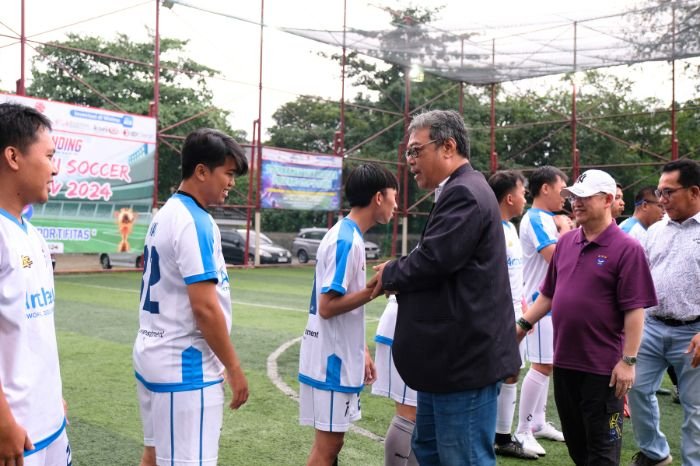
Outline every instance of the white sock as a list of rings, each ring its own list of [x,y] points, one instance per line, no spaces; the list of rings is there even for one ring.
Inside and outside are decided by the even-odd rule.
[[[535,409],[533,417],[532,426],[533,431],[539,430],[545,425],[546,419],[545,421],[546,405],[548,400],[549,386],[549,381],[550,377],[539,374],[543,376],[544,384],[542,388],[541,394],[535,406]]]
[[[543,390],[548,386],[548,376],[543,375],[531,367],[523,381],[521,389],[519,408],[519,420],[517,432],[530,432],[532,429],[532,424],[534,419],[534,415],[538,402]]]
[[[517,396],[517,383],[509,384],[503,383],[501,386],[500,393],[497,400],[497,410],[496,433],[503,434],[510,434],[511,432]]]

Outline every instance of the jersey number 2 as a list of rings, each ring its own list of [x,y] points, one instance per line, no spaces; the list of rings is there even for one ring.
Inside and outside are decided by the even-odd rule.
[[[148,245],[144,249],[144,274],[142,280],[140,297],[143,299],[144,285],[146,289],[146,293],[145,300],[143,300],[143,310],[151,313],[158,314],[159,312],[159,302],[150,299],[151,291],[151,287],[159,282],[160,278],[159,260],[159,256],[155,247],[151,248],[150,255]]]

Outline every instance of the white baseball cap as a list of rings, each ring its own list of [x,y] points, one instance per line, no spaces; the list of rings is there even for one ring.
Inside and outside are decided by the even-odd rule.
[[[615,196],[617,187],[614,179],[607,173],[601,170],[591,169],[581,174],[572,186],[564,188],[561,192],[561,196],[589,197],[599,193],[605,193]]]

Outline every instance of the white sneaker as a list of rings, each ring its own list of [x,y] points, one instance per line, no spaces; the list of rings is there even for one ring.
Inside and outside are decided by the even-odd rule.
[[[560,442],[564,442],[565,440],[563,433],[556,428],[551,422],[547,422],[537,431],[533,430],[533,436],[536,438],[546,439]]]
[[[536,440],[531,432],[518,432],[514,434],[515,439],[520,442],[524,450],[531,453],[537,454],[538,456],[542,456],[546,455],[546,452],[542,446]]]

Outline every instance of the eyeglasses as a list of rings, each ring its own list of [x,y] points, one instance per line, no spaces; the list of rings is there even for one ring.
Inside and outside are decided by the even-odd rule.
[[[658,201],[654,200],[646,199],[645,199],[635,202],[635,206],[640,206],[646,203],[647,204],[654,205],[658,205],[659,203]]]
[[[415,145],[411,147],[406,150],[404,155],[406,159],[415,159],[419,157],[421,152],[425,146],[437,142],[437,140],[432,140],[420,145]]]
[[[660,199],[661,198],[670,199],[671,195],[677,191],[684,189],[688,189],[688,187],[681,187],[679,188],[670,188],[656,189],[654,192],[655,196]]]
[[[575,195],[571,195],[566,198],[572,206],[577,200],[580,200],[581,202],[585,202],[591,199],[596,196],[604,195],[608,195],[606,193],[600,192],[590,196],[580,197]]]

